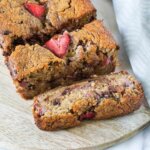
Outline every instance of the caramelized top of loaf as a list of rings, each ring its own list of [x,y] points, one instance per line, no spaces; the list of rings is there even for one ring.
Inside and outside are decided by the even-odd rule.
[[[56,63],[58,64],[57,67],[60,66],[60,69],[65,69],[64,72],[74,73],[78,68],[82,69],[80,65],[86,63],[87,67],[91,68],[95,66],[97,66],[101,67],[106,63],[107,59],[115,66],[117,63],[117,57],[118,47],[114,40],[110,34],[105,28],[103,25],[102,21],[96,20],[86,25],[82,28],[78,30],[68,33],[68,34],[70,38],[70,43],[67,52],[65,56],[61,58],[59,58],[55,55],[49,50],[44,47],[37,44],[33,45],[21,45],[16,47],[14,52],[8,58],[7,63],[8,61],[9,68],[13,69],[13,67],[16,71],[16,78],[21,78],[25,77],[31,73],[37,72],[42,69],[46,71],[46,68],[50,67],[54,68]],[[99,70],[98,67],[97,70]]]
[[[1,0],[0,3],[0,25],[1,23],[0,30],[0,45],[2,46],[5,55],[10,55],[13,50],[14,50],[16,45],[28,44],[26,43],[28,39],[34,36],[40,35],[42,34],[51,36],[56,32],[60,32],[64,29],[70,30],[78,28],[89,22],[95,18],[96,14],[96,10],[90,1],[91,0],[43,0],[39,1],[33,0],[28,1],[26,0],[12,0],[14,1],[6,0]],[[38,12],[36,11],[37,7],[33,4],[37,4],[38,6],[42,6],[45,10],[43,15],[39,18],[35,17],[37,13],[39,16],[42,12],[41,8],[38,8]],[[30,8],[25,8],[28,7],[24,5],[27,3],[32,4],[28,6]]]

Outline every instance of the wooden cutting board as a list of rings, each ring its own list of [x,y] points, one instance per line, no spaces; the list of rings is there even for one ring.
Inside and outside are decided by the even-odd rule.
[[[45,132],[38,129],[35,125],[33,120],[31,111],[32,101],[25,101],[17,94],[8,71],[3,61],[3,57],[0,55],[0,149],[11,150],[46,150],[81,149],[98,150],[106,148],[126,139],[134,135],[138,132],[145,127],[149,125],[150,121],[150,108],[143,106],[137,111],[131,114],[124,117],[119,117],[119,118],[101,121],[90,121],[84,122],[81,126],[67,130],[63,130],[55,132]],[[119,43],[120,36],[119,36],[112,8],[111,2],[104,0],[93,0],[94,3],[98,10],[98,17],[101,18],[100,11],[108,24],[108,28],[112,31]],[[125,69],[132,72],[125,53],[122,48],[120,55],[120,62],[121,66],[117,69]]]

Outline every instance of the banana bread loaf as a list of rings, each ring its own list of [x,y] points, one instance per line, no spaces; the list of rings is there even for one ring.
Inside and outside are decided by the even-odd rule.
[[[25,98],[32,98],[36,95],[43,92],[47,89],[53,88],[59,85],[68,85],[75,81],[87,78],[94,74],[106,74],[114,71],[117,61],[118,47],[114,40],[110,34],[105,28],[102,21],[96,20],[78,30],[71,32],[66,32],[62,35],[56,35],[52,38],[50,40],[46,41],[44,46],[38,44],[30,45],[29,44],[16,46],[15,50],[7,59],[7,65],[10,70],[12,76],[17,87],[18,92]]]
[[[95,120],[102,119],[106,119],[118,116],[126,115],[126,114],[130,113],[139,108],[142,102],[144,94],[143,95],[143,90],[140,83],[133,77],[126,72],[120,72],[118,73],[114,73],[85,81],[69,86],[65,87],[61,87],[47,92],[38,96],[34,98],[33,113],[35,122],[38,127],[43,130],[54,130],[58,129],[67,128],[79,125],[84,120],[97,119]]]

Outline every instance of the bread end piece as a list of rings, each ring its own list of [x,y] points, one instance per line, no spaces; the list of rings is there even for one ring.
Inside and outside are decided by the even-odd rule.
[[[34,98],[33,113],[36,125],[41,129],[49,131],[68,128],[80,125],[83,120],[97,120],[108,119],[119,116],[123,116],[128,114],[138,109],[142,104],[144,98],[144,94],[143,89],[141,85],[135,78],[124,71],[117,73],[113,73],[109,75],[100,76],[100,77],[92,79],[77,83],[73,85],[65,87],[61,87],[47,92],[38,96]]]

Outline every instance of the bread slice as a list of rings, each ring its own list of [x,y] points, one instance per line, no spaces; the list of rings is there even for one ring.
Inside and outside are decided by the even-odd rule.
[[[36,125],[43,130],[53,130],[67,128],[79,125],[84,120],[96,119],[95,120],[112,118],[113,117],[125,115],[132,112],[140,107],[144,96],[142,86],[135,78],[124,71],[117,73],[113,73],[109,75],[102,76],[92,79],[87,80],[70,86],[62,87],[49,91],[34,98],[33,113]]]

